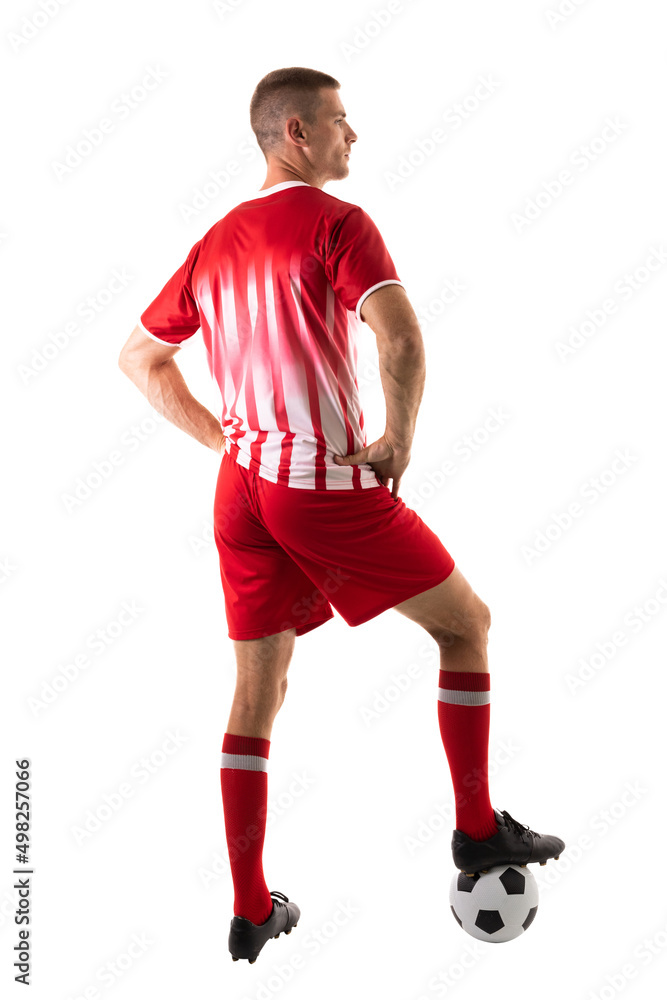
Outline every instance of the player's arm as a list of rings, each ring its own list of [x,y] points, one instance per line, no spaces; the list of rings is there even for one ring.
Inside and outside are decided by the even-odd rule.
[[[389,284],[376,289],[363,301],[359,314],[375,333],[377,339],[380,373],[386,404],[386,438],[398,449],[410,451],[414,435],[417,416],[423,393],[425,380],[425,355],[422,334],[418,319],[403,286],[396,284]]]
[[[120,369],[138,388],[157,412],[201,443],[219,453],[223,451],[225,440],[219,419],[190,394],[174,356],[180,348],[176,344],[157,343],[137,325],[121,350],[118,361]]]

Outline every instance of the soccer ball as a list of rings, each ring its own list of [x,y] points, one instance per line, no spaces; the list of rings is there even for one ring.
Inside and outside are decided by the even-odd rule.
[[[534,877],[530,871],[517,865],[501,865],[489,869],[486,874],[478,873],[471,877],[459,871],[453,876],[450,886],[450,902],[453,915],[461,927],[470,935],[480,940],[492,942],[504,942],[518,937],[530,926],[537,912],[539,897],[538,887]]]

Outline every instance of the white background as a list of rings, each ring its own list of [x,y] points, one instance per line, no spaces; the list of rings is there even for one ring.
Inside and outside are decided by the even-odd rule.
[[[43,1],[3,5],[3,198],[0,251],[4,283],[3,462],[0,610],[4,621],[0,901],[3,981],[13,978],[13,760],[32,759],[33,998],[187,996],[234,998],[380,996],[393,1000],[537,993],[543,998],[654,997],[665,974],[664,828],[665,448],[665,56],[659,4],[615,0],[553,3],[436,2],[317,5],[300,0],[213,3]],[[261,188],[266,172],[247,120],[251,91],[265,72],[294,64],[333,73],[357,141],[348,179],[325,189],[366,209],[379,227],[422,323],[429,370],[412,459],[400,493],[439,536],[490,610],[491,729],[492,801],[538,831],[559,834],[568,845],[559,862],[533,869],[542,889],[538,916],[525,936],[504,945],[478,945],[455,924],[448,905],[454,797],[437,723],[437,666],[430,638],[392,610],[353,631],[339,617],[297,641],[287,698],[272,732],[268,796],[282,802],[267,830],[264,863],[268,884],[298,902],[303,916],[295,933],[268,943],[256,964],[232,963],[226,944],[233,903],[219,786],[219,753],[233,692],[235,668],[210,524],[218,457],[156,415],[117,366],[117,355],[143,310],[213,222]],[[384,412],[373,333],[364,326],[359,365],[369,442],[383,431]],[[219,414],[199,333],[177,358],[192,392]],[[182,207],[249,142],[243,168],[186,223]],[[59,180],[55,165],[106,116],[115,127]],[[112,111],[152,68],[165,77],[128,115]],[[565,360],[556,351],[590,317],[599,315]],[[106,479],[92,475],[114,450],[123,458]],[[105,820],[81,842],[77,832],[98,809]],[[68,506],[80,478],[97,484],[85,499]],[[98,628],[114,639],[97,654],[88,643]],[[125,628],[115,625],[124,602],[140,610]],[[113,811],[103,805],[122,785],[132,793]],[[127,273],[123,290],[105,295],[114,270]],[[79,310],[90,295],[100,311],[89,323]],[[474,98],[481,79],[494,80],[492,95]],[[483,427],[491,409],[505,413],[501,426]],[[419,157],[436,127],[446,138]],[[129,960],[133,934],[149,943]],[[573,182],[558,191],[557,175],[568,168]],[[463,291],[449,304],[441,296],[456,283]],[[476,450],[465,458],[464,435],[472,435]],[[86,668],[65,670],[87,652]],[[457,473],[437,476],[449,460]],[[297,797],[296,775],[309,786]]]

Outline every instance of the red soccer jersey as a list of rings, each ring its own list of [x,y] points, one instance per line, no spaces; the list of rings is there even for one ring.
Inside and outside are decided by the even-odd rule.
[[[357,343],[361,305],[368,294],[384,284],[402,284],[378,229],[363,208],[338,199],[300,180],[278,183],[232,209],[193,246],[187,258],[140,317],[139,326],[151,337],[163,343],[180,344],[201,329],[210,370],[222,396],[221,426],[227,438],[226,449],[238,463],[274,483],[297,488],[321,490],[362,489],[381,485],[369,463],[348,467],[335,465],[332,454],[351,455],[367,445],[357,379]]]

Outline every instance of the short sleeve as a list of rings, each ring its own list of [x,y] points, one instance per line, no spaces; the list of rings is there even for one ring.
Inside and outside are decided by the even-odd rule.
[[[162,343],[179,345],[194,335],[200,327],[199,311],[192,290],[192,269],[197,258],[200,244],[196,243],[184,262],[170,278],[156,297],[140,316],[140,325],[149,336]]]
[[[326,248],[325,261],[325,273],[336,295],[349,310],[356,312],[357,318],[361,320],[360,311],[362,303],[370,293],[385,284],[402,284],[379,230],[368,214],[360,206],[354,206],[334,226]]]

